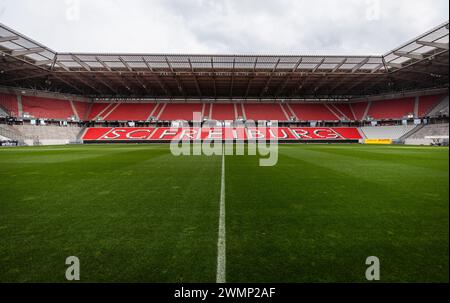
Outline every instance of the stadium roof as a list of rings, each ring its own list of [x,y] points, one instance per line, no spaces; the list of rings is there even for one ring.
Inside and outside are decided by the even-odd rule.
[[[45,90],[104,98],[116,97],[141,98],[194,98],[198,99],[237,98],[261,99],[270,98],[357,98],[363,96],[417,89],[437,88],[448,87],[449,22],[446,22],[388,53],[380,56],[300,56],[252,55],[194,55],[160,54],[123,54],[59,53],[15,31],[0,23],[0,85]]]

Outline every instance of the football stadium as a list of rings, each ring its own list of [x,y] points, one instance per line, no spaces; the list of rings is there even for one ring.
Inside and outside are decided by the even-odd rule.
[[[59,52],[5,24],[0,26],[0,282],[112,282],[201,283],[408,282],[449,282],[449,23],[437,20],[434,27],[404,38],[404,42],[380,55],[289,55],[130,53]]]

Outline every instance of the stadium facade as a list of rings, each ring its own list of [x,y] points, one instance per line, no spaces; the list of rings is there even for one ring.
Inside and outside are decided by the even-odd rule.
[[[0,23],[0,140],[5,144],[57,144],[97,142],[165,142],[182,135],[181,130],[172,134],[168,129],[179,126],[179,120],[188,121],[192,127],[195,112],[202,124],[217,127],[235,127],[235,123],[249,121],[278,121],[282,133],[263,135],[291,142],[393,142],[413,144],[440,144],[448,142],[448,85],[449,23],[445,22],[382,56],[308,56],[238,55],[112,54],[59,53]],[[244,126],[244,134],[222,139],[246,140],[255,135],[250,128]],[[205,135],[200,131],[193,129],[198,138],[204,139]]]

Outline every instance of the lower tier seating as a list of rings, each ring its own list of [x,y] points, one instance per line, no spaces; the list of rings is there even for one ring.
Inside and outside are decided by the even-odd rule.
[[[399,126],[385,126],[365,127],[361,127],[361,130],[367,139],[390,139],[395,140],[399,139],[411,131],[417,126],[414,125],[403,125]]]

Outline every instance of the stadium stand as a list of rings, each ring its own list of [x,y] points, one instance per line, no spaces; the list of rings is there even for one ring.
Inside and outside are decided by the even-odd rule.
[[[116,107],[104,117],[104,121],[144,121],[148,120],[156,105],[157,104],[151,103],[122,103]]]
[[[324,104],[299,104],[293,103],[295,104],[290,104],[290,107],[296,116],[298,120],[305,121],[337,121],[341,119],[331,112],[329,108]]]
[[[5,110],[0,107],[0,117],[6,117],[10,115],[5,111]]]
[[[437,117],[444,116],[448,117],[449,115],[449,97],[448,95],[443,97],[441,102],[436,105],[428,114],[427,116],[432,117]]]
[[[247,103],[243,105],[245,111],[246,119],[248,120],[252,120],[256,121],[261,120],[269,120],[288,121],[289,119],[284,112],[279,103],[267,104],[263,104]]]
[[[417,127],[416,125],[403,125],[399,126],[385,126],[365,127],[361,127],[362,132],[367,139],[387,139],[398,140],[403,136],[407,134]]]
[[[90,103],[86,102],[82,102],[74,101],[73,104],[76,111],[77,116],[80,121],[86,121],[90,106]]]
[[[378,101],[373,101],[368,112],[368,116],[375,119],[379,120],[388,119],[401,119],[410,115],[414,115],[414,98],[404,98],[402,99],[394,100]]]
[[[334,107],[336,112],[342,114],[340,115],[346,119],[344,120],[348,120],[352,121],[356,120],[355,116],[350,105],[351,104],[333,104],[330,106]]]
[[[358,102],[350,105],[356,119],[356,120],[360,121],[364,120],[366,112],[368,108],[369,103],[367,102]]]
[[[18,102],[17,97],[16,95],[8,94],[0,94],[0,108],[6,115],[10,115],[16,117],[18,116]]]
[[[416,132],[407,138],[406,138],[404,143],[408,145],[431,145],[436,142],[431,137],[440,138],[445,140],[444,137],[447,137],[447,142],[448,144],[449,128],[449,123],[444,123],[442,124],[438,124],[426,125],[422,127]]]
[[[223,120],[233,121],[237,119],[235,111],[235,105],[233,104],[212,104],[212,113],[210,117],[210,118],[214,120],[225,121]]]
[[[106,110],[112,106],[112,103],[94,103],[93,105],[92,103],[90,110],[89,109],[88,120],[90,120],[90,121],[99,119],[100,117],[103,118],[103,114],[107,111]]]
[[[445,96],[440,95],[436,95],[434,96],[421,96],[419,99],[418,117],[425,117],[441,102],[444,97]]]
[[[26,134],[26,138],[24,140],[27,145],[36,145],[37,140],[39,145],[62,145],[76,142],[78,136],[82,128],[77,126],[69,126],[65,127],[57,126],[44,126],[22,125],[12,125],[13,130],[21,134]]]
[[[163,108],[159,118],[160,121],[170,121],[181,120],[192,121],[193,119],[194,112],[202,113],[203,107],[202,103],[169,103]]]
[[[59,119],[65,120],[75,116],[69,101],[67,100],[63,100],[46,98],[30,96],[22,96],[22,102],[24,115],[26,113],[35,118],[52,119],[58,120]]]

